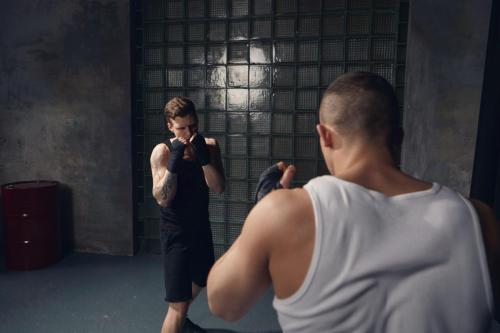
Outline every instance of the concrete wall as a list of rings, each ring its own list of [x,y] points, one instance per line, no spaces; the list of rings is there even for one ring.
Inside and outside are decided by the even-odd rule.
[[[37,179],[57,180],[64,184],[65,224],[71,235],[76,251],[131,255],[133,246],[131,160],[130,47],[129,16],[129,1],[89,0],[9,0],[1,2],[0,19],[0,183]]]
[[[473,164],[478,118],[480,106],[491,6],[491,0],[438,1],[424,0],[412,0],[410,4],[410,15],[407,51],[404,124],[406,134],[402,155],[402,168],[408,172],[422,178],[439,182],[458,190],[464,194],[469,193]]]

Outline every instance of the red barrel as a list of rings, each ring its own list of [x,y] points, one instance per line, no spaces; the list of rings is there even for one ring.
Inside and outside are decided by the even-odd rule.
[[[62,256],[62,245],[61,232],[58,217],[58,182],[52,181],[28,181],[6,184],[2,185],[2,197],[5,226],[5,252],[7,269],[20,270],[27,270],[41,268],[58,261]]]

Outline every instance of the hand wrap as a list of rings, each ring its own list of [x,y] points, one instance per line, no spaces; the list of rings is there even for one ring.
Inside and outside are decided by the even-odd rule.
[[[255,204],[260,200],[266,195],[274,189],[282,188],[282,185],[280,184],[280,180],[283,175],[283,171],[279,169],[278,165],[275,164],[267,169],[261,174],[257,185],[255,197]]]
[[[170,154],[168,162],[167,167],[168,170],[173,173],[177,173],[179,166],[184,154],[184,152],[186,145],[180,141],[176,139],[171,143],[170,152]]]

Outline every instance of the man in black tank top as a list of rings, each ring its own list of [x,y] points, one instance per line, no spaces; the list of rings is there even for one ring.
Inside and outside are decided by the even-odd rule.
[[[182,97],[175,97],[166,104],[164,111],[168,129],[174,134],[174,138],[168,139],[154,148],[151,155],[151,163],[153,182],[153,195],[160,207],[161,214],[160,229],[161,246],[164,259],[165,299],[169,304],[161,333],[186,331],[193,332],[204,332],[185,317],[190,303],[206,285],[207,275],[214,262],[214,254],[208,212],[208,192],[209,188],[218,193],[224,192],[225,182],[219,147],[215,139],[205,138],[198,132],[198,120],[194,105],[189,99]]]

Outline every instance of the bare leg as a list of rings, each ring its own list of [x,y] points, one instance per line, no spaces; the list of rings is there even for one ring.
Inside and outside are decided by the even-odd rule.
[[[190,304],[191,304],[198,295],[203,288],[199,286],[194,283],[192,283],[192,298]]]
[[[181,332],[189,305],[189,302],[180,302],[176,303],[169,303],[169,305],[165,319],[162,328],[161,333],[177,333]]]

